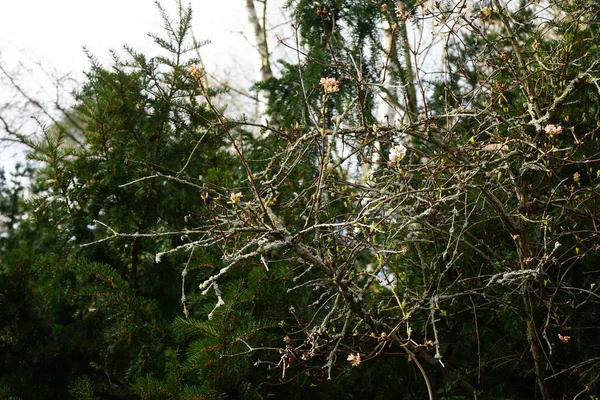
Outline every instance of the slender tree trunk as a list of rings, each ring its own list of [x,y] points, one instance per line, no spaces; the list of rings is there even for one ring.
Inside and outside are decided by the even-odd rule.
[[[537,384],[540,390],[540,398],[543,400],[551,400],[552,396],[544,377],[546,363],[538,335],[535,323],[535,316],[536,308],[527,282],[524,281],[522,295],[524,303],[525,321],[527,332],[527,339],[534,364],[534,368]],[[511,234],[515,243],[519,255],[521,271],[526,269],[527,260],[532,254],[531,247],[527,233],[526,228],[522,222],[514,219],[507,211],[502,204],[493,193],[483,189],[483,193],[497,213],[507,229]],[[520,209],[525,209],[529,200],[529,196],[527,190],[528,183],[520,181],[513,176],[515,194],[519,202]]]
[[[545,367],[544,355],[538,337],[534,319],[534,312],[535,312],[528,286],[526,284],[523,295],[527,322],[526,320],[527,330],[527,337],[534,363],[536,379],[540,391],[541,399],[544,400],[548,400],[553,399],[551,395],[544,378],[544,365]]]
[[[418,114],[417,91],[415,79],[415,75],[413,65],[413,60],[410,45],[408,39],[408,35],[407,26],[405,21],[401,21],[399,24],[399,31],[404,48],[403,54],[404,62],[404,79],[402,83],[406,91],[407,115],[410,122],[415,122]]]
[[[383,66],[380,81],[382,86],[379,91],[379,100],[377,108],[377,119],[381,124],[387,122],[394,127],[394,121],[397,111],[395,107],[397,103],[397,93],[395,80],[398,75],[397,64],[398,66],[398,54],[396,48],[396,41],[394,37],[394,31],[387,20],[383,20],[383,33],[381,42],[383,50],[382,55],[382,64]]]
[[[527,331],[527,338],[534,364],[536,379],[540,392],[541,400],[550,400],[552,396],[545,380],[544,373],[546,363],[536,327],[535,321],[535,317],[536,308],[532,298],[528,283],[524,281],[523,288],[523,297]],[[526,261],[531,255],[530,243],[527,237],[526,229],[521,222],[517,222],[518,230],[515,241],[517,245],[522,270],[526,270]],[[526,183],[521,183],[516,185],[516,193],[521,209],[525,209],[529,199],[526,188]]]
[[[259,19],[254,2],[254,0],[246,0],[245,5],[248,18],[248,26],[252,36],[252,40],[259,57],[256,72],[256,81],[265,81],[273,76],[270,61],[270,55],[268,47],[266,28],[266,20],[267,0],[263,0],[263,7],[261,19]],[[260,91],[258,95],[258,117],[262,116],[266,110],[268,99],[264,92]]]
[[[528,282],[524,282],[522,294],[523,298],[527,333],[527,338],[534,364],[534,369],[538,386],[540,390],[540,396],[542,400],[550,400],[552,397],[549,389],[544,377],[544,372],[546,363],[536,328],[535,319],[536,308]],[[527,268],[527,260],[531,257],[532,253],[531,245],[527,234],[527,230],[524,222],[520,220],[513,220],[513,226],[510,230],[513,234],[514,241],[519,255],[521,271]],[[514,185],[515,194],[519,202],[519,209],[525,210],[529,201],[528,182],[517,177],[511,174],[511,178]]]
[[[377,101],[376,118],[379,124],[394,126],[397,112],[396,106],[398,106],[396,83],[398,75],[398,64],[396,45],[396,41],[394,37],[395,32],[388,21],[385,18],[382,23],[383,27],[383,33],[381,39],[382,51],[381,55],[382,69],[380,79],[380,87]],[[375,140],[367,153],[363,155],[369,160],[361,164],[361,175],[364,182],[368,183],[370,178],[375,170],[377,170],[383,158],[381,145],[380,141]]]

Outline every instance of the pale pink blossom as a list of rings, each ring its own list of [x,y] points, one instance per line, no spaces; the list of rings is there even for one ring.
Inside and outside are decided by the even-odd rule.
[[[234,193],[236,192],[231,192],[230,196],[230,200],[229,203],[232,204],[237,204],[239,201],[243,196],[244,195],[240,192]]]
[[[325,78],[321,78],[320,80],[320,84],[323,85],[323,86],[325,93],[329,93],[338,92],[339,90],[339,82],[334,78],[329,77]]]
[[[560,339],[562,343],[566,344],[570,341],[571,337],[570,336],[558,334],[559,341]]]
[[[402,160],[405,156],[407,151],[406,147],[401,144],[395,146],[390,149],[389,158],[390,162],[392,163],[396,163]]]
[[[204,67],[193,64],[188,67],[188,71],[192,76],[194,79],[198,80],[202,78],[205,72]]]
[[[351,362],[352,367],[360,365],[361,361],[361,357],[359,353],[355,353],[357,354],[349,354],[347,360]]]
[[[561,125],[547,124],[544,129],[546,134],[550,135],[548,136],[553,136],[561,134],[563,129]]]

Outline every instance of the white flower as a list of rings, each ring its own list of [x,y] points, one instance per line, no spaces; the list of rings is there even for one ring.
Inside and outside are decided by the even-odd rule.
[[[347,359],[347,361],[350,361],[352,366],[356,366],[360,365],[361,361],[361,357],[359,353],[354,354],[350,354]]]
[[[390,162],[395,163],[401,161],[405,156],[407,151],[406,147],[401,144],[393,147],[391,149],[389,154],[389,158]]]

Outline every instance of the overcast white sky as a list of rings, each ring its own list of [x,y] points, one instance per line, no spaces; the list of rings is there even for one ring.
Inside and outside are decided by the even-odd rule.
[[[32,57],[39,57],[61,71],[73,71],[82,70],[87,67],[87,61],[82,51],[84,45],[102,60],[107,59],[108,49],[119,49],[126,43],[144,52],[151,51],[152,43],[147,32],[161,32],[161,21],[153,0],[0,0],[0,49],[10,54],[16,50],[24,51]],[[208,39],[213,43],[203,48],[203,55],[208,65],[215,65],[222,62],[227,63],[231,61],[231,55],[239,55],[248,49],[241,33],[245,27],[245,14],[242,0],[190,0],[194,10],[194,34],[199,40]],[[162,4],[167,10],[174,11],[175,0],[163,0]]]
[[[32,64],[39,61],[49,71],[57,71],[56,77],[69,73],[80,81],[84,70],[88,69],[89,63],[82,49],[86,47],[103,63],[110,62],[109,50],[113,49],[119,51],[125,43],[150,56],[156,52],[156,47],[148,36],[148,32],[161,33],[162,22],[154,0],[0,0],[0,62],[5,68],[14,69],[27,77],[22,81],[28,83],[31,95],[48,98],[51,102],[54,95],[52,85],[46,88],[48,77]],[[247,19],[244,7],[245,0],[192,0],[183,4],[191,4],[194,12],[193,29],[195,37],[199,40],[208,40],[212,42],[201,49],[201,54],[208,71],[222,78],[227,77],[237,79],[241,87],[249,87],[254,81],[254,54],[244,35]],[[0,165],[9,168],[21,157],[0,149]],[[0,105],[11,101],[7,92],[0,81]],[[175,0],[162,0],[161,4],[174,16]],[[25,67],[16,67],[21,62]]]

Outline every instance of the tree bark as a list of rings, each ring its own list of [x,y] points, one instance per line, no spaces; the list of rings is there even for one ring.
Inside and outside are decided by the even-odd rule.
[[[385,123],[386,119],[389,125],[394,126],[394,121],[397,111],[394,106],[397,104],[397,92],[394,81],[398,74],[397,68],[398,60],[398,55],[396,47],[396,41],[394,37],[394,31],[387,20],[384,20],[382,38],[381,42],[383,50],[382,55],[382,64],[383,66],[380,81],[382,86],[379,92],[379,100],[377,108],[377,120],[381,123]]]
[[[405,21],[401,21],[399,24],[399,31],[404,48],[403,54],[404,56],[404,67],[405,77],[404,82],[402,82],[406,92],[407,102],[407,112],[408,118],[411,123],[415,121],[418,115],[417,92],[414,69],[413,66],[413,60],[411,57],[411,49],[409,44],[407,26]]]
[[[267,0],[263,0],[264,5],[261,20],[259,19],[254,2],[254,0],[246,0],[245,5],[248,18],[248,26],[251,32],[254,46],[259,57],[256,72],[256,82],[265,81],[273,76],[270,61],[270,55],[268,47],[266,28],[266,20]],[[261,90],[258,94],[258,106],[257,113],[259,117],[265,113],[268,100],[268,96]]]
[[[526,321],[527,329],[527,337],[534,363],[536,379],[540,391],[541,399],[544,400],[550,400],[552,397],[546,383],[544,376],[544,364],[545,366],[544,356],[537,334],[534,318],[534,312],[531,297],[526,283],[523,295],[527,322]]]

